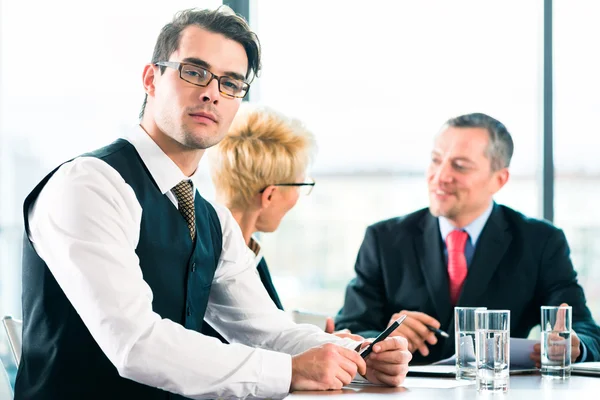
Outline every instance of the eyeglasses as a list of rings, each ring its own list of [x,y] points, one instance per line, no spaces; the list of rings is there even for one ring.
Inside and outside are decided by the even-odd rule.
[[[305,195],[310,195],[316,183],[313,178],[309,178],[309,182],[297,183],[284,183],[269,185],[270,186],[281,186],[294,187],[298,187],[300,194]],[[267,188],[268,187],[264,187],[259,193],[263,193]]]
[[[226,97],[239,98],[245,98],[250,86],[247,82],[227,76],[217,76],[210,71],[200,66],[194,64],[177,62],[161,61],[162,62],[157,62],[153,65],[168,67],[178,70],[181,79],[196,86],[205,87],[209,85],[215,78],[218,82],[219,92]]]

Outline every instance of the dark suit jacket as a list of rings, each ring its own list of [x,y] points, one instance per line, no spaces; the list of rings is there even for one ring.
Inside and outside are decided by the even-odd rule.
[[[507,207],[496,204],[476,244],[475,252],[457,306],[485,306],[491,309],[509,309],[511,313],[511,336],[525,338],[533,327],[540,323],[540,305],[556,305],[565,302],[573,307],[573,329],[587,348],[587,361],[600,360],[600,329],[594,322],[586,303],[584,292],[577,282],[565,236],[561,230],[546,222],[529,218]],[[453,307],[450,303],[448,278],[438,221],[426,208],[408,215],[376,223],[368,228],[355,265],[356,277],[348,284],[344,305],[336,318],[336,329],[348,328],[354,333],[367,337],[374,337],[388,325],[391,315],[402,310],[421,311],[439,320],[443,329],[451,335],[449,339],[439,338],[438,344],[430,347],[430,355],[424,359],[417,351],[413,356],[414,363],[432,362],[454,355],[454,334]]]

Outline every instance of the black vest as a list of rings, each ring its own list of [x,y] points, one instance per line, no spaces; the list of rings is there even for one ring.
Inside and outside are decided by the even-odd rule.
[[[43,260],[39,257],[28,238],[28,211],[57,168],[44,178],[28,196],[24,204],[25,235],[22,266],[23,272],[23,349],[15,385],[15,399],[174,399],[182,397],[120,377],[116,368],[104,354],[59,286]],[[167,318],[192,330],[201,331],[211,285],[222,248],[222,234],[219,219],[213,207],[196,192],[195,199],[196,225],[196,241],[192,242],[186,222],[175,206],[158,188],[133,145],[120,138],[111,145],[85,155],[101,159],[115,169],[132,188],[142,208],[142,213],[139,242],[136,250],[143,276],[153,293],[152,309],[163,318]]]
[[[260,261],[257,267],[257,270],[261,280],[270,297],[279,310],[285,310],[284,309],[277,292],[274,286],[268,267],[264,258],[264,256]],[[224,343],[229,343],[221,335],[208,324],[204,324],[202,331],[203,334],[214,337],[220,340]]]

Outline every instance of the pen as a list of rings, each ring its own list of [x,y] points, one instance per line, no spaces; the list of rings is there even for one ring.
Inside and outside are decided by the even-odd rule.
[[[441,330],[430,325],[425,324],[426,327],[431,331],[438,334],[438,335],[448,338],[450,337],[449,334],[444,331]]]
[[[359,354],[364,359],[371,353],[374,345],[379,342],[383,340],[399,327],[406,318],[406,315],[402,315],[396,320],[384,331],[379,335],[366,347],[361,350]]]

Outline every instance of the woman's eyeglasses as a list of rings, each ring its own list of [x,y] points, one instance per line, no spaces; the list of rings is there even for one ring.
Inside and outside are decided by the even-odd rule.
[[[309,195],[314,187],[316,183],[315,183],[314,179],[310,178],[308,182],[296,183],[283,183],[268,185],[271,186],[281,186],[294,187],[298,187],[300,193],[304,195]],[[258,193],[263,193],[265,189],[269,186],[264,188]]]

